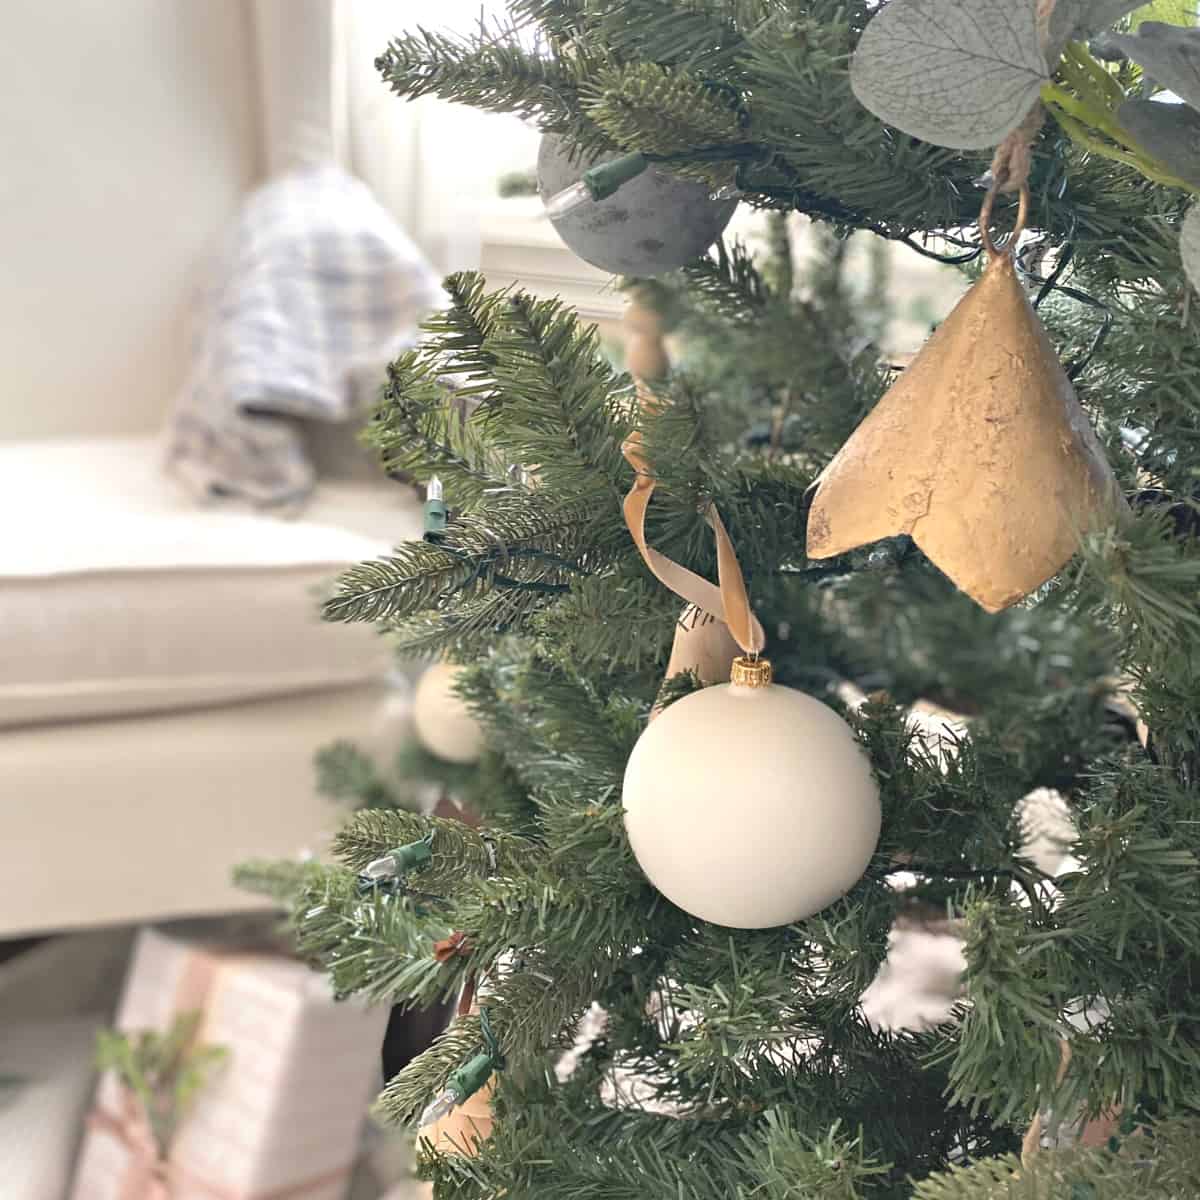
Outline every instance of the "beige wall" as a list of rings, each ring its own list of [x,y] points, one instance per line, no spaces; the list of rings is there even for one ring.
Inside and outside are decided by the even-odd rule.
[[[5,5],[5,29],[0,44],[0,439],[155,429],[183,370],[187,308],[206,251],[218,238],[257,171],[257,101],[249,14],[241,0],[17,0]]]

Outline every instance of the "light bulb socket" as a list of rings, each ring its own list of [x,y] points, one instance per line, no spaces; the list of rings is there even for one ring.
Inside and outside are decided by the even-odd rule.
[[[588,204],[602,201],[615,193],[622,185],[643,172],[649,165],[649,160],[639,152],[633,152],[589,168],[578,181],[555,194],[546,204],[546,211],[552,220],[560,219]]]
[[[495,1068],[496,1064],[493,1055],[482,1051],[452,1073],[447,1082],[447,1089],[456,1093],[460,1104],[483,1087]]]
[[[408,871],[421,866],[430,861],[432,857],[431,838],[427,837],[416,842],[399,847],[390,851],[386,857],[391,859],[394,865],[396,874],[401,875]]]
[[[767,659],[739,656],[732,661],[730,679],[731,685],[750,688],[761,688],[772,684],[773,672],[771,664]]]
[[[612,195],[625,183],[639,175],[649,166],[649,160],[639,152],[632,152],[591,168],[584,173],[583,180],[594,202],[599,201]]]
[[[423,513],[424,522],[423,531],[424,539],[428,541],[437,541],[442,539],[446,533],[449,521],[449,509],[446,503],[441,498],[432,498],[425,501]]]

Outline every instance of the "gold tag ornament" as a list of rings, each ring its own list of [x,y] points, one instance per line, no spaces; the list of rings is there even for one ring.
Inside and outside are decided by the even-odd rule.
[[[990,613],[1009,607],[1054,576],[1077,550],[1082,533],[1111,523],[1126,508],[1107,460],[1044,329],[1016,275],[1012,249],[1025,225],[1029,191],[1022,187],[1017,227],[999,251],[987,233],[994,193],[987,194],[980,216],[981,235],[990,262],[981,276],[821,474],[810,511],[807,542],[809,558],[824,559],[890,536],[907,534],[956,585]]]
[[[689,603],[685,608],[676,624],[672,650],[665,674],[665,679],[685,671],[693,671],[705,685],[729,681],[732,663],[742,652],[725,622]]]

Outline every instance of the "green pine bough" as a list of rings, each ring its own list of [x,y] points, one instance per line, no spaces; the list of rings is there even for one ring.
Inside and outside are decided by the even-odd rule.
[[[521,114],[612,161],[636,153],[682,157],[714,144],[756,146],[747,202],[817,219],[810,255],[798,261],[777,218],[759,255],[728,245],[675,275],[630,285],[673,328],[674,370],[650,407],[563,304],[456,274],[421,343],[393,363],[365,437],[389,468],[441,479],[453,518],[437,536],[345,573],[324,611],[330,619],[376,622],[400,649],[465,661],[464,695],[489,732],[475,783],[412,758],[405,770],[471,791],[482,829],[391,806],[413,781],[383,786],[345,749],[324,761],[328,789],[364,805],[337,838],[337,865],[250,864],[242,878],[286,904],[298,943],[344,992],[415,1005],[450,995],[476,975],[487,1013],[464,1015],[384,1088],[380,1112],[409,1124],[441,1094],[464,1092],[498,1062],[494,1130],[475,1157],[430,1153],[423,1163],[441,1198],[949,1200],[1182,1200],[1200,1194],[1200,1021],[1194,1001],[1200,972],[1200,549],[1195,540],[1200,444],[1200,317],[1180,265],[1177,228],[1189,196],[1115,122],[1117,76],[1073,46],[1044,98],[1053,115],[1034,144],[1032,229],[1064,267],[1038,308],[1135,511],[1129,523],[1088,536],[1071,566],[1026,604],[989,616],[960,594],[903,538],[815,566],[805,559],[806,495],[815,478],[888,385],[878,338],[896,312],[877,251],[866,286],[850,271],[846,237],[858,227],[947,248],[977,217],[987,156],[943,150],[885,129],[850,93],[847,62],[876,5],[860,0],[515,0],[511,26],[464,39],[402,34],[378,61],[392,90]],[[636,427],[659,482],[650,516],[651,544],[697,572],[716,577],[704,505],[716,504],[738,550],[779,681],[837,706],[840,680],[875,697],[850,717],[879,780],[885,822],[873,864],[846,897],[794,927],[746,932],[699,923],[663,900],[637,869],[624,834],[620,794],[625,762],[656,700],[686,696],[695,678],[662,679],[681,605],[646,573],[620,517],[630,475],[619,448]],[[884,962],[894,921],[947,920],[966,954],[958,1006],[923,1030],[870,1026],[858,1002]],[[1026,857],[1014,803],[1036,787],[1057,788],[1072,804],[1079,869],[1049,881]],[[1023,1165],[1019,1143],[1037,1109],[1073,1115],[1120,1107],[1138,1126],[1104,1147],[1045,1150]],[[952,754],[936,752],[904,716],[922,698],[971,718]],[[393,890],[361,894],[356,874],[395,849],[415,845]],[[1150,732],[1145,749],[1113,695],[1123,678]],[[438,959],[433,946],[455,931],[468,950]],[[888,882],[900,862],[919,876],[907,893]],[[1071,1070],[1057,1083],[1062,1036],[1071,1037]],[[1090,1026],[1066,1021],[1084,1010],[1106,1014]]]

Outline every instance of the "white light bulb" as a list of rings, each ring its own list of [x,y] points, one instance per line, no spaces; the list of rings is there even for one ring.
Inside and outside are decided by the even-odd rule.
[[[366,878],[373,880],[380,880],[394,877],[397,873],[397,867],[393,856],[385,855],[367,864],[361,874]]]
[[[555,194],[545,205],[547,215],[552,219],[560,219],[594,201],[592,194],[585,181],[581,180]]]
[[[426,500],[443,500],[443,486],[440,478],[435,475],[428,480],[426,487]]]
[[[418,1123],[418,1128],[424,1128],[434,1123],[444,1117],[460,1103],[460,1096],[454,1089],[448,1088],[438,1095],[423,1111]]]

